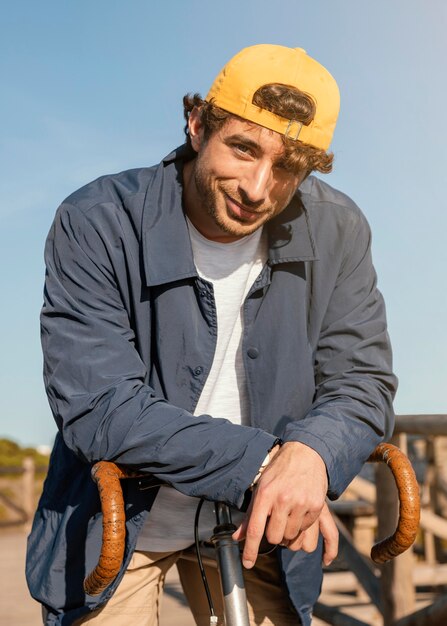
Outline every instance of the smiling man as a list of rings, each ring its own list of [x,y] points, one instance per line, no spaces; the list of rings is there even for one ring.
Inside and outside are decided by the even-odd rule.
[[[198,153],[196,159],[185,164],[184,173],[184,198],[186,214],[206,238],[226,243],[252,233],[285,208],[308,172],[301,170],[294,171],[287,168],[284,162],[284,146],[278,133],[239,119],[229,118],[224,127],[205,140],[201,120],[201,110],[194,107],[189,118],[189,132],[193,149]]]
[[[210,623],[197,566],[189,558],[198,498],[210,501],[200,517],[200,539],[209,540],[214,524],[212,500],[225,501],[233,507],[237,540],[243,541],[243,559],[251,624],[262,625],[310,624],[322,577],[321,560],[328,565],[337,553],[337,532],[324,499],[338,497],[392,426],[392,402],[395,386],[383,304],[371,260],[369,228],[361,212],[349,198],[309,174],[331,171],[333,156],[328,152],[339,109],[338,87],[329,72],[300,49],[262,45],[244,49],[222,69],[206,98],[185,95],[186,142],[156,166],[100,178],[72,195],[60,206],[46,244],[47,273],[42,321],[46,389],[59,432],[29,542],[27,572],[31,593],[43,604],[44,624],[157,625],[159,598],[166,572],[176,564],[197,625]],[[157,487],[149,490],[145,481],[126,481],[126,551],[121,574],[99,598],[86,596],[81,583],[97,560],[101,533],[99,502],[89,469],[97,460],[113,460],[156,478]],[[206,569],[218,609],[222,613],[216,568],[211,562]],[[266,555],[259,551],[263,537],[276,547]]]

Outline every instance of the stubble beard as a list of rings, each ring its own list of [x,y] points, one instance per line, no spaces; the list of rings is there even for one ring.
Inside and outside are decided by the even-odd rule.
[[[238,237],[248,236],[260,228],[269,218],[264,219],[261,223],[257,222],[253,224],[248,223],[234,215],[231,218],[226,216],[226,212],[222,211],[222,214],[217,210],[219,194],[221,202],[225,202],[224,193],[244,204],[238,197],[239,194],[230,188],[226,188],[224,184],[219,183],[218,187],[218,191],[214,191],[208,181],[207,175],[200,166],[200,162],[196,161],[194,169],[194,181],[198,197],[205,212],[223,232],[231,236]]]

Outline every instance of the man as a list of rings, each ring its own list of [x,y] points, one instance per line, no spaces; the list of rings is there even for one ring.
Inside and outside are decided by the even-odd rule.
[[[321,582],[321,559],[328,563],[336,556],[336,531],[324,499],[338,497],[392,425],[392,398],[395,388],[384,311],[370,257],[370,234],[365,220],[353,201],[308,174],[331,171],[332,156],[328,151],[339,108],[338,90],[332,75],[302,50],[261,44],[242,51],[220,72],[204,102],[198,95],[184,98],[188,141],[155,167],[101,178],[70,196],[59,209],[46,246],[47,273],[42,323],[46,389],[59,432],[28,545],[28,582],[33,595],[44,605],[45,624],[157,624],[160,589],[167,569],[176,563],[197,624],[208,623],[193,564],[183,558],[192,542],[192,521],[199,496],[232,504],[239,525],[234,538],[245,541],[242,555],[252,624],[309,624]],[[97,599],[84,595],[81,581],[97,560],[102,529],[98,497],[90,475],[91,464],[101,459],[113,460],[155,477],[164,486],[149,491],[143,481],[124,482],[127,523],[126,554],[118,579]],[[212,504],[203,516],[200,534],[204,540],[212,533]],[[271,554],[257,556],[262,535],[277,547]],[[246,517],[239,513],[252,495]]]

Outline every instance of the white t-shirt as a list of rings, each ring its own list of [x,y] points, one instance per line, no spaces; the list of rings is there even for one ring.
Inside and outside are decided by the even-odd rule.
[[[267,259],[267,245],[266,238],[261,229],[248,236],[231,243],[224,244],[209,240],[202,236],[187,219],[196,269],[202,278],[212,283],[217,313],[217,343],[212,366],[195,410],[194,415],[208,414],[228,419],[235,423],[249,424],[247,387],[242,357],[243,304],[251,287],[261,271]],[[184,495],[169,487],[161,487],[137,543],[137,550],[150,551],[183,550],[194,542],[194,518],[199,499]],[[215,517],[212,503],[206,502],[201,509],[199,535],[201,539],[209,539],[215,525]],[[238,525],[243,515],[234,510],[233,521]]]

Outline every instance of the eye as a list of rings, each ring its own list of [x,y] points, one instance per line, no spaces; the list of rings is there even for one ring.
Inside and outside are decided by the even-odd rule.
[[[244,144],[240,143],[234,143],[232,147],[238,152],[245,155],[251,155],[251,148],[248,146]]]

